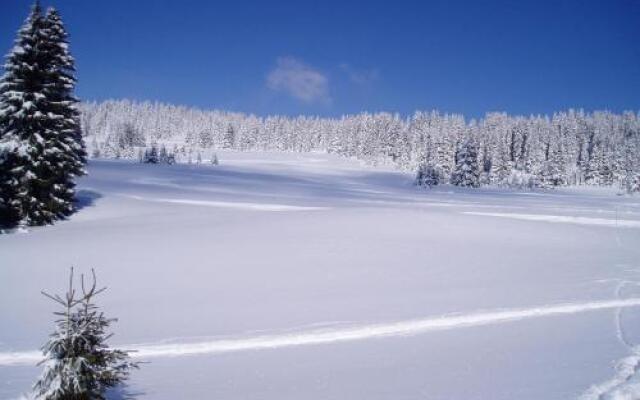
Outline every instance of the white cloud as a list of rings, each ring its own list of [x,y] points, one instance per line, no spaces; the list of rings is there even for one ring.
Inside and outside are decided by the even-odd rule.
[[[379,78],[379,71],[376,69],[369,69],[371,70],[363,69],[358,69],[354,67],[347,63],[341,63],[340,67],[348,76],[351,81],[357,84],[361,85],[365,85],[370,84],[375,81]]]
[[[331,101],[329,93],[329,82],[327,77],[319,71],[293,57],[278,57],[276,67],[267,75],[267,85],[271,90],[282,91],[297,99],[310,103],[318,101],[327,103]]]

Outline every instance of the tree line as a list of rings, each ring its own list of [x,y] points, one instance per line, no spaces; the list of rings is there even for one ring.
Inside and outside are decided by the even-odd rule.
[[[631,186],[640,184],[640,115],[634,112],[614,113],[607,111],[568,110],[551,115],[513,116],[502,113],[489,113],[484,118],[467,120],[462,115],[420,111],[409,117],[388,113],[364,113],[336,118],[270,116],[266,117],[214,110],[208,111],[165,104],[122,100],[81,104],[81,123],[93,157],[134,158],[139,148],[153,143],[171,146],[185,159],[191,154],[204,149],[264,150],[301,152],[325,151],[359,159],[372,164],[394,165],[401,169],[418,172],[419,184],[426,175],[428,184],[451,183],[467,186],[493,185],[510,186],[549,187],[568,185],[616,185]]]

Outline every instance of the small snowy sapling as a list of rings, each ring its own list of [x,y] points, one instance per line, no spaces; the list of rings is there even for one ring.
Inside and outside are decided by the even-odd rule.
[[[92,269],[92,285],[86,288],[83,275],[80,279],[81,287],[81,294],[75,291],[73,269],[71,269],[68,291],[64,296],[54,295],[42,292],[47,297],[62,306],[62,310],[57,312],[56,328],[43,348],[44,360],[39,364],[45,366],[41,376],[34,386],[34,398],[40,400],[104,400],[105,391],[122,383],[127,379],[132,368],[138,368],[138,363],[129,361],[128,351],[110,349],[106,342],[113,334],[108,333],[108,328],[116,319],[106,318],[93,301],[95,297],[107,288],[97,289],[95,273]]]

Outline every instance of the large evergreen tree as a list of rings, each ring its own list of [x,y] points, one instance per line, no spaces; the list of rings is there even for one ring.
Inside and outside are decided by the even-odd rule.
[[[44,150],[43,121],[47,107],[47,100],[43,93],[45,73],[41,67],[45,62],[41,48],[43,24],[40,7],[37,3],[32,8],[30,13],[20,30],[14,46],[4,66],[5,73],[0,82],[0,151],[2,152],[0,168],[0,224],[7,226],[15,225],[29,214],[34,217],[39,211],[35,206],[35,200],[32,196],[37,177],[35,169]]]
[[[37,2],[19,31],[14,47],[8,56],[4,68],[5,72],[0,82],[0,226],[13,226],[17,224],[32,225],[46,224],[70,214],[73,209],[74,177],[82,174],[86,156],[79,126],[79,114],[75,107],[76,100],[72,95],[75,82],[73,75],[73,60],[68,51],[67,35],[57,12],[51,9],[45,18]]]
[[[76,106],[78,102],[73,93],[76,81],[73,75],[75,71],[74,60],[69,51],[68,35],[57,10],[49,8],[45,18],[46,48],[50,62],[48,67],[47,94],[50,102],[51,114],[51,123],[54,127],[49,132],[49,142],[45,156],[51,165],[53,176],[52,181],[53,185],[52,190],[55,198],[61,200],[54,211],[60,216],[65,216],[73,212],[73,203],[75,183],[73,178],[85,174],[84,166],[87,157],[80,126],[80,115]]]

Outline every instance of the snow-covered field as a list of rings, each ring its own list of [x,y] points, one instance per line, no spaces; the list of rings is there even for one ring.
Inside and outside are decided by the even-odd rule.
[[[371,167],[323,154],[223,153],[220,167],[205,165],[152,166],[113,161],[92,161],[79,186],[82,209],[68,221],[22,233],[0,235],[0,399],[12,399],[27,391],[39,372],[37,350],[51,330],[54,304],[39,294],[41,289],[63,292],[70,265],[82,271],[95,267],[100,282],[110,288],[99,301],[109,315],[119,317],[111,344],[137,350],[136,358],[150,362],[134,373],[125,394],[144,399],[467,399],[640,399],[640,346],[640,276],[640,197],[615,196],[615,190],[571,190],[525,193],[494,189],[462,190],[444,186],[430,191],[414,188],[411,175]]]

